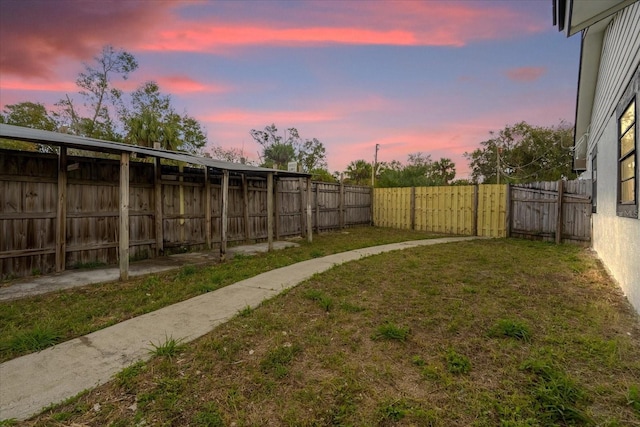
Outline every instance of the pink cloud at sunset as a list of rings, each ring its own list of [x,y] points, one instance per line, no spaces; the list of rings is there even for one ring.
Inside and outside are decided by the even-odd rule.
[[[0,83],[3,90],[24,91],[36,91],[59,92],[72,92],[78,88],[73,81],[47,81],[37,80],[39,81],[17,79],[15,78],[2,78]]]
[[[271,124],[298,123],[321,122],[330,121],[339,118],[337,113],[325,111],[250,111],[231,110],[210,115],[202,116],[203,120],[214,124],[221,123],[250,124],[248,123],[262,123],[266,126]]]
[[[536,67],[530,66],[528,67],[520,67],[507,70],[505,74],[506,74],[508,78],[514,81],[521,82],[532,82],[537,80],[541,77],[546,73],[546,67]]]
[[[416,44],[412,34],[404,31],[380,31],[352,28],[301,28],[279,29],[264,27],[232,27],[203,25],[198,28],[181,29],[162,31],[150,42],[139,46],[142,50],[163,51],[179,51],[194,52],[215,50],[216,47],[227,47],[246,45],[297,45],[331,43],[362,44],[409,45]]]
[[[177,0],[169,0],[153,2],[153,7],[149,7],[150,2],[126,1],[71,1],[25,0],[23,1],[1,1],[0,6],[0,41],[2,48],[0,59],[0,73],[22,76],[52,77],[60,61],[66,58],[71,58],[76,61],[88,60],[99,51],[104,44],[127,46],[129,42],[140,38],[154,28],[172,20],[170,10],[181,2]]]
[[[228,87],[220,84],[204,83],[196,80],[186,75],[168,75],[157,78],[157,82],[162,90],[174,94],[182,94],[195,92],[202,93],[220,93],[232,91],[233,87]]]
[[[108,0],[96,1],[0,0],[0,109],[8,104],[26,101],[40,102],[54,110],[54,103],[68,95],[80,106],[84,101],[75,84],[78,75],[106,44],[133,54],[141,66],[126,80],[114,76],[111,83],[125,94],[123,99],[148,80],[157,82],[162,93],[171,96],[173,108],[197,118],[206,129],[210,145],[244,149],[255,161],[258,148],[248,132],[273,123],[281,130],[296,126],[303,138],[317,138],[326,145],[329,171],[344,170],[351,160],[372,159],[376,143],[381,145],[379,159],[405,161],[409,153],[422,152],[435,158],[448,157],[455,161],[461,179],[469,169],[462,153],[472,151],[494,131],[523,120],[535,125],[556,125],[560,119],[573,119],[579,39],[559,37],[552,27],[550,5],[538,0],[504,1],[401,1],[366,0],[318,1],[254,1]]]
[[[332,2],[330,8],[321,6],[307,16],[296,15],[295,11],[287,16],[264,15],[259,19],[255,18],[236,23],[203,17],[190,22],[176,21],[138,45],[141,50],[164,51],[185,51],[190,52],[225,51],[232,47],[243,46],[278,45],[285,46],[342,44],[405,46],[464,46],[470,42],[485,39],[503,38],[511,32],[531,33],[540,31],[542,26],[537,23],[527,23],[525,17],[507,8],[493,7],[478,7],[472,3],[443,3],[408,1],[387,2]],[[258,8],[265,3],[255,3]]]

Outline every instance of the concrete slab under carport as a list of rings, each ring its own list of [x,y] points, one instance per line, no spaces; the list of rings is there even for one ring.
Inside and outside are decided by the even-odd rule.
[[[74,270],[66,270],[60,273],[38,276],[17,280],[0,287],[0,301],[7,301],[44,294],[66,289],[94,284],[113,282],[119,280],[120,271],[118,267],[112,267]],[[160,257],[131,263],[130,268],[130,277],[136,277],[178,269],[185,265],[214,265],[220,261],[219,251],[207,251],[205,252],[191,252]],[[242,245],[228,248],[228,252],[230,257],[237,253],[249,255],[268,251],[268,242],[249,245]],[[289,247],[298,246],[298,244],[290,241],[274,241],[273,246],[274,251]]]

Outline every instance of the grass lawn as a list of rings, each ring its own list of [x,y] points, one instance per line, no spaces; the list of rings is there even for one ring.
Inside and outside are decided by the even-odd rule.
[[[208,267],[185,266],[178,271],[132,279],[124,283],[120,282],[87,286],[44,295],[0,303],[0,362],[43,349],[56,344],[112,325],[122,321],[225,286],[270,270],[313,258],[364,247],[404,241],[440,237],[439,235],[386,228],[360,227],[343,231],[314,235],[314,241],[311,245],[304,240],[298,240],[299,247],[253,256],[239,256],[228,262]]]
[[[245,426],[406,425],[429,426],[532,426],[573,425],[640,426],[640,323],[628,303],[597,261],[586,250],[571,246],[503,239],[430,246],[378,255],[336,267],[252,309],[247,309],[206,336],[185,346],[170,340],[150,349],[158,356],[125,369],[109,383],[85,393],[23,424],[27,425],[51,425],[132,426],[136,425]],[[180,272],[169,277],[177,282],[193,280],[192,275],[179,278]]]

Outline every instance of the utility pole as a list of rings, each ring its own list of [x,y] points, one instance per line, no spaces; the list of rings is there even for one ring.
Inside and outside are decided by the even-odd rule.
[[[375,146],[375,152],[374,161],[372,169],[371,180],[371,186],[374,187],[375,185],[375,176],[377,165],[377,157],[380,146],[381,145],[377,144]]]

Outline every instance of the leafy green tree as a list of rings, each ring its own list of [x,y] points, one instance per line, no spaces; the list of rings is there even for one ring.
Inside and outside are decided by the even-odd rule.
[[[4,106],[2,118],[3,123],[19,126],[51,131],[56,130],[57,125],[54,119],[49,113],[44,105],[40,103],[28,102],[23,102]]]
[[[157,83],[151,81],[144,84],[132,93],[131,110],[123,109],[121,113],[121,119],[124,124],[125,134],[125,141],[152,148],[157,141],[163,149],[184,151],[192,153],[200,153],[207,141],[204,131],[199,122],[186,114],[182,116],[176,113],[171,103],[170,96],[162,94]]]
[[[217,145],[210,149],[209,153],[212,158],[228,162],[246,164],[252,164],[244,155],[243,151],[237,148],[224,149],[223,147]]]
[[[316,138],[307,139],[296,147],[297,151],[296,155],[298,163],[300,164],[303,172],[312,173],[317,170],[326,170],[327,165],[326,158],[326,150],[323,144]]]
[[[481,147],[470,153],[464,153],[472,170],[471,174],[473,182],[497,183],[499,173],[501,183],[517,183],[541,181],[551,181],[563,178],[573,179],[577,176],[572,170],[572,127],[563,122],[554,127],[540,127],[532,126],[523,121],[512,126],[507,126],[496,133],[490,132],[491,138],[480,143]]]
[[[336,183],[337,181],[336,177],[330,173],[327,169],[323,168],[315,168],[317,169],[312,169],[309,173],[313,174],[312,175],[312,180],[317,181],[332,183]]]
[[[138,64],[134,56],[125,51],[117,51],[111,46],[107,45],[102,50],[100,54],[94,58],[94,64],[84,64],[84,71],[80,73],[76,81],[84,105],[80,110],[76,105],[74,99],[67,95],[56,104],[59,108],[56,119],[77,135],[110,140],[121,140],[112,116],[118,110],[122,108],[122,91],[113,86],[112,77],[119,76],[126,81],[129,74],[137,69]]]
[[[312,170],[326,168],[326,150],[323,144],[316,138],[303,140],[300,136],[297,128],[289,128],[284,132],[284,136],[279,135],[277,127],[273,124],[261,130],[252,129],[250,133],[253,139],[262,147],[261,152],[262,166],[280,169],[286,169],[289,162],[294,161],[298,163],[302,172],[310,173]]]
[[[36,129],[52,131],[57,130],[57,125],[55,121],[44,105],[40,103],[28,102],[22,102],[15,104],[5,105],[3,112],[0,116],[0,123],[4,123],[8,124]],[[27,151],[49,151],[45,147],[32,143],[2,139],[0,142],[0,148],[13,149]]]
[[[455,164],[451,159],[447,158],[442,158],[438,161],[434,162],[431,166],[431,175],[432,181],[436,182],[436,185],[449,185],[455,177],[456,173],[456,169]]]
[[[455,164],[449,159],[443,158],[436,162],[433,162],[430,155],[425,155],[421,153],[408,154],[407,164],[403,164],[396,160],[384,165],[376,181],[377,187],[414,187],[444,185],[448,185],[451,180],[455,177]]]
[[[370,185],[371,183],[372,165],[364,160],[360,159],[361,160],[352,161],[347,167],[345,171],[346,178],[345,179],[345,183],[356,185]]]

